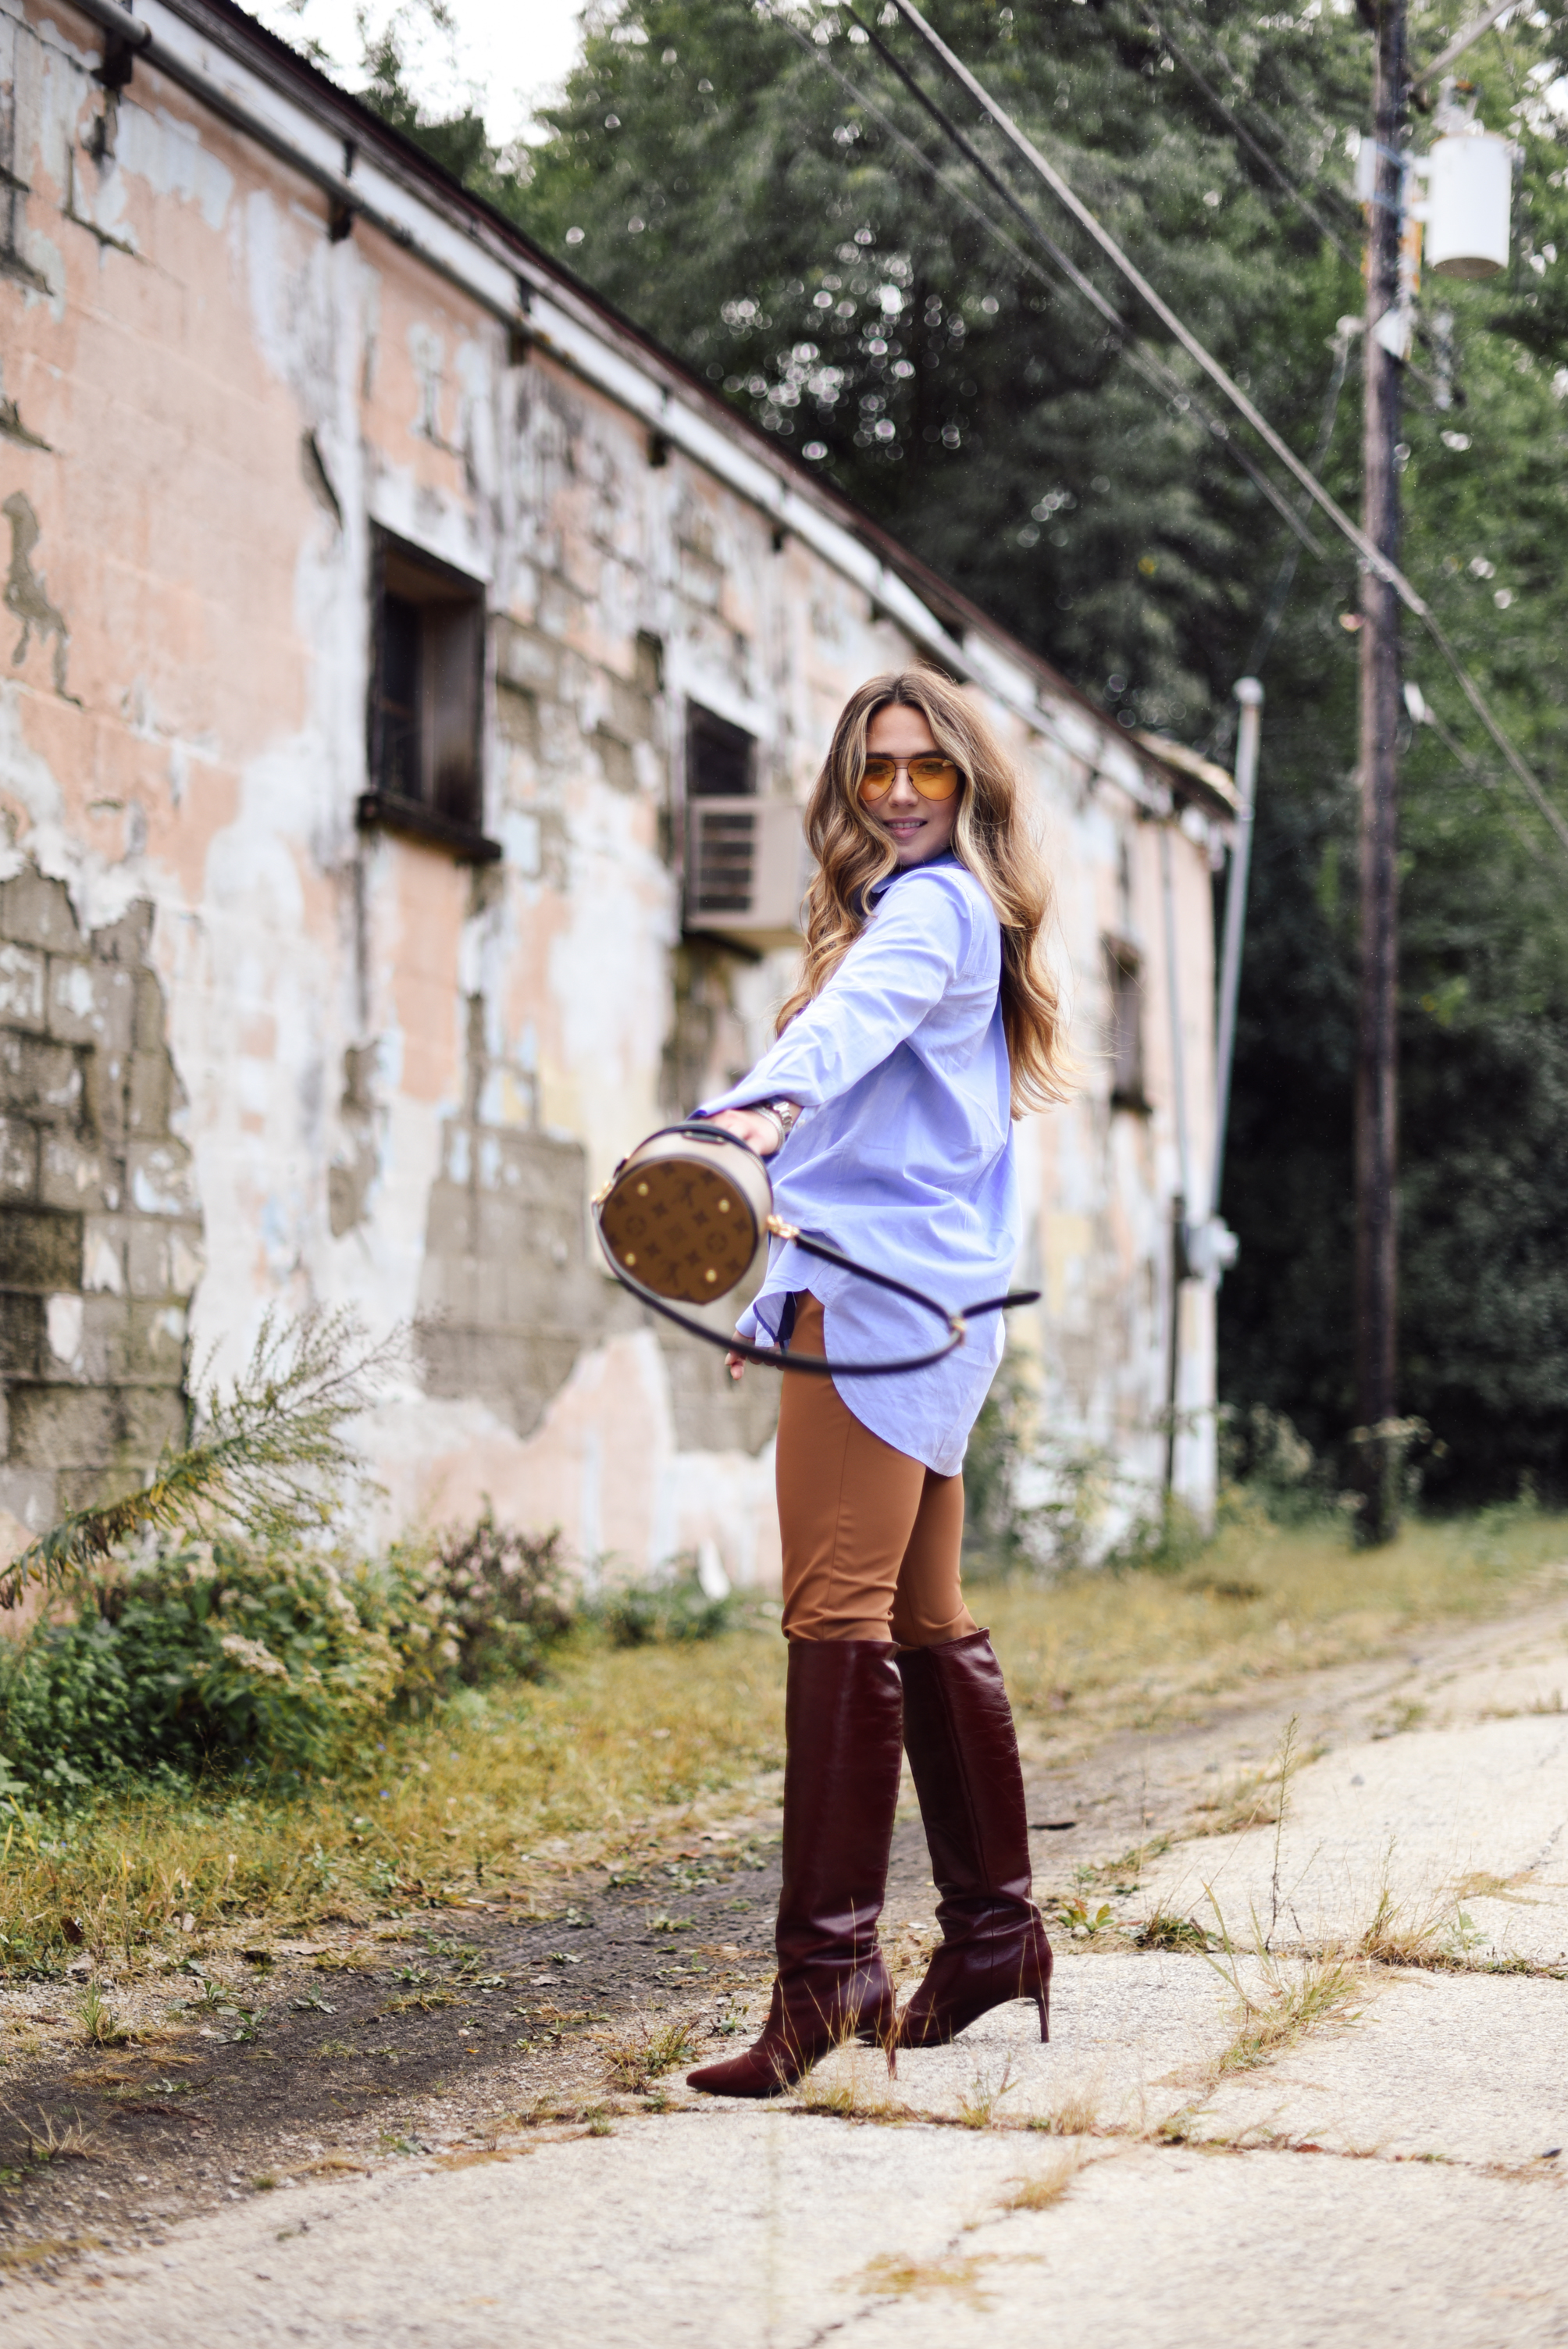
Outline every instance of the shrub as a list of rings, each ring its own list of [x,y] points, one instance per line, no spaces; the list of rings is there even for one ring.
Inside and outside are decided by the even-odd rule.
[[[160,1766],[183,1773],[253,1755],[276,1767],[304,1771],[326,1766],[392,1700],[402,1676],[401,1660],[383,1624],[385,1591],[367,1568],[347,1571],[333,1557],[297,1550],[281,1554],[222,1537],[212,1542],[160,1547],[140,1565],[84,1577],[77,1586],[75,1620],[42,1624],[21,1649],[0,1663],[0,1752],[17,1775],[41,1791],[65,1795],[93,1782]]]
[[[1119,1475],[1108,1452],[1091,1444],[1075,1446],[1041,1434],[1035,1388],[1015,1357],[1006,1356],[970,1435],[963,1470],[965,1495],[965,1554],[969,1572],[1063,1571],[1105,1562],[1115,1526],[1137,1516],[1146,1495]]]
[[[501,1678],[538,1679],[544,1670],[546,1654],[573,1628],[574,1610],[559,1527],[536,1537],[497,1525],[489,1505],[471,1529],[449,1529],[431,1549],[396,1551],[390,1565],[387,1627],[410,1691],[436,1692],[454,1681],[478,1687]]]
[[[533,1537],[498,1526],[488,1509],[470,1530],[449,1532],[435,1547],[397,1549],[383,1567],[301,1549],[278,1552],[227,1536],[208,1543],[160,1541],[147,1559],[78,1578],[74,1620],[44,1622],[19,1651],[0,1657],[0,1757],[23,1783],[57,1796],[133,1772],[190,1772],[250,1761],[303,1772],[332,1766],[360,1733],[396,1704],[503,1678],[537,1679],[546,1652],[574,1620],[558,1531]]]
[[[675,1644],[715,1637],[731,1623],[737,1604],[732,1597],[710,1599],[702,1589],[695,1561],[683,1561],[683,1569],[674,1580],[647,1580],[601,1594],[586,1610],[598,1621],[614,1645],[627,1648],[648,1644]]]
[[[535,1537],[497,1525],[489,1507],[472,1526],[399,1547],[376,1565],[322,1551],[281,1549],[224,1535],[205,1543],[162,1535],[142,1557],[79,1574],[72,1589],[73,1619],[45,1620],[16,1651],[0,1640],[0,1787],[10,1782],[57,1801],[131,1775],[188,1777],[203,1770],[244,1767],[305,1774],[340,1766],[368,1730],[398,1706],[418,1707],[503,1680],[539,1680],[550,1652],[579,1620],[558,1529]],[[706,1599],[693,1571],[672,1582],[614,1591],[581,1612],[619,1647],[712,1637],[730,1620],[731,1602]]]
[[[1287,1416],[1259,1403],[1245,1409],[1222,1405],[1218,1423],[1220,1475],[1222,1488],[1243,1488],[1275,1525],[1295,1527],[1345,1517],[1344,1505],[1329,1464],[1320,1458]]]

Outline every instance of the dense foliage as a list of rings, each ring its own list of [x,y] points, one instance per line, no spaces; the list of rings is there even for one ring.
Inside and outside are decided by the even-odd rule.
[[[203,1542],[162,1538],[137,1560],[115,1559],[80,1578],[68,1594],[68,1610],[46,1617],[20,1647],[0,1639],[0,1786],[20,1785],[36,1797],[69,1804],[98,1785],[132,1777],[177,1779],[235,1771],[292,1780],[353,1764],[373,1729],[393,1715],[420,1712],[460,1689],[539,1680],[560,1642],[578,1625],[595,1625],[617,1647],[709,1638],[728,1625],[734,1607],[703,1598],[691,1561],[656,1585],[619,1586],[586,1601],[570,1578],[557,1532],[534,1537],[498,1526],[488,1510],[472,1527],[401,1545],[382,1559],[272,1546],[232,1533]]]
[[[160,1548],[137,1572],[102,1570],[82,1583],[70,1619],[43,1625],[18,1652],[0,1655],[0,1752],[12,1773],[38,1791],[61,1798],[97,1781],[150,1770],[184,1774],[255,1754],[273,1766],[301,1771],[327,1764],[388,1704],[403,1676],[406,1661],[388,1629],[391,1591],[325,1557],[273,1553],[234,1538]],[[411,1652],[427,1645],[421,1620]]]
[[[1351,1107],[1356,952],[1355,560],[1313,519],[1320,554],[1303,553],[1243,464],[1212,394],[888,9],[800,0],[623,0],[587,10],[583,49],[542,144],[510,164],[460,121],[420,126],[385,51],[374,97],[564,261],[1130,724],[1155,726],[1225,755],[1233,678],[1253,669],[1268,686],[1262,803],[1225,1202],[1243,1249],[1222,1295],[1222,1388],[1238,1405],[1287,1412],[1320,1447],[1351,1422]],[[1568,858],[1484,741],[1433,648],[1409,626],[1407,664],[1438,721],[1411,726],[1403,811],[1401,1404],[1436,1432],[1428,1490],[1458,1497],[1563,1479],[1568,1330],[1562,1168],[1568,1160]],[[1139,264],[1354,512],[1359,479],[1357,341],[1361,233],[1347,160],[1369,111],[1370,40],[1346,0],[1264,15],[1230,0],[1192,12],[1164,0],[932,0],[936,26],[1030,130]],[[1568,808],[1562,637],[1568,600],[1555,551],[1568,490],[1568,209],[1562,132],[1568,99],[1554,18],[1538,11],[1470,53],[1481,119],[1521,142],[1513,269],[1488,285],[1429,281],[1406,390],[1407,564],[1549,791]],[[1070,285],[985,173],[993,171],[1111,305],[1110,322]],[[1413,8],[1413,54],[1431,57],[1458,25],[1453,9]],[[900,77],[900,65],[958,125],[968,158]]]

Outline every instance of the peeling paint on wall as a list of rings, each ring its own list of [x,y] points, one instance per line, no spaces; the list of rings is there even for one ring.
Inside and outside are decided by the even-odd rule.
[[[635,350],[614,397],[396,241],[143,62],[118,94],[91,78],[98,36],[61,5],[0,7],[0,298],[6,366],[0,410],[0,506],[12,528],[5,605],[18,635],[0,688],[0,809],[14,843],[1,904],[47,905],[58,946],[0,912],[0,1053],[12,1088],[0,1228],[16,1345],[10,1506],[31,1521],[131,1458],[178,1410],[186,1330],[232,1368],[270,1305],[342,1304],[415,1333],[411,1372],[366,1433],[393,1519],[497,1512],[639,1570],[711,1540],[736,1582],[776,1578],[769,1382],[725,1380],[717,1354],[644,1317],[592,1257],[587,1194],[640,1134],[738,1076],[766,1044],[794,958],[682,935],[683,745],[694,704],[754,738],[758,792],[799,805],[845,693],[916,644],[866,591],[850,529],[837,558],[634,413]],[[1014,1335],[1037,1361],[1046,1423],[1155,1481],[1162,1463],[1175,1152],[1156,843],[1163,784],[1057,680],[976,625],[987,703],[1031,790],[1056,862],[1084,1093],[1019,1138],[1031,1230],[1018,1274],[1047,1293]],[[377,530],[452,574],[485,614],[481,833],[500,861],[366,818]],[[1191,1130],[1208,1117],[1209,831],[1172,832]],[[1184,1292],[1178,1485],[1201,1505],[1212,1485],[1212,1294]],[[1148,1109],[1113,1108],[1105,1054],[1108,936],[1142,956]],[[93,1028],[119,975],[133,993],[128,1042]],[[756,482],[783,488],[777,452],[746,441]]]

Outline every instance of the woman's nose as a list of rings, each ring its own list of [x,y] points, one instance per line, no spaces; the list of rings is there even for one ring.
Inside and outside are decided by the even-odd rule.
[[[906,768],[900,766],[897,771],[885,803],[890,809],[903,813],[909,812],[917,803],[918,796],[914,792]]]

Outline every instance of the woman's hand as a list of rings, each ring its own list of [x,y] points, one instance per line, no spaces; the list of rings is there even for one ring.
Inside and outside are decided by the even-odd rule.
[[[775,1155],[780,1146],[782,1136],[779,1121],[771,1115],[743,1109],[718,1112],[708,1122],[733,1134],[765,1158]],[[738,1382],[743,1378],[746,1367],[745,1359],[730,1350],[725,1357],[726,1366],[733,1381]]]
[[[719,1112],[705,1122],[716,1125],[735,1135],[764,1158],[774,1155],[781,1145],[779,1122],[771,1116],[748,1110],[741,1109]]]

